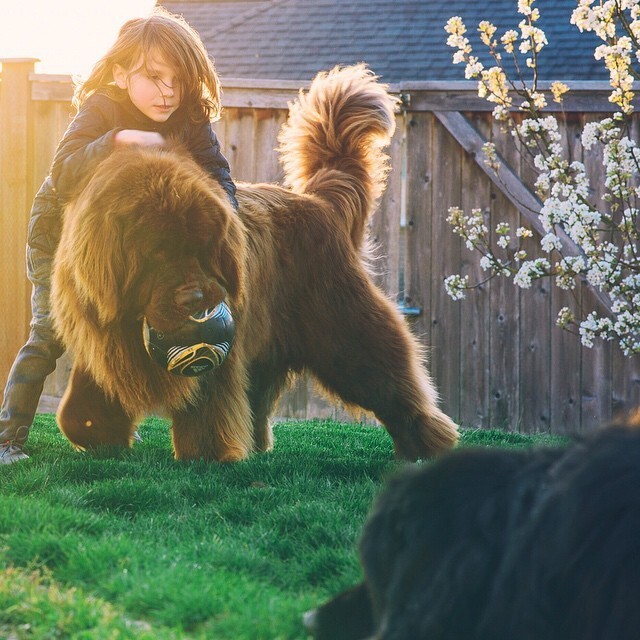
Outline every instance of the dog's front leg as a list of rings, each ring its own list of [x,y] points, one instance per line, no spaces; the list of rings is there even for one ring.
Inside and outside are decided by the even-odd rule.
[[[104,445],[129,447],[132,443],[135,429],[134,420],[125,411],[117,399],[107,397],[103,390],[98,386],[88,372],[74,365],[71,373],[68,385],[57,412],[57,421],[60,429],[76,448],[86,449]]]
[[[182,460],[202,459],[211,461],[226,462],[238,461],[247,457],[253,448],[252,426],[251,413],[246,391],[247,381],[246,373],[237,349],[234,348],[222,366],[211,374],[203,378],[199,395],[194,403],[183,410],[173,413],[172,435],[175,458]]]

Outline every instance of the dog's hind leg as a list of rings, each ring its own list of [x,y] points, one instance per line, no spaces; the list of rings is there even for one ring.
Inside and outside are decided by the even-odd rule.
[[[371,403],[371,409],[387,429],[393,439],[396,458],[412,461],[422,458],[427,458],[452,448],[458,441],[457,425],[438,407],[437,393],[426,370],[420,365],[419,361],[413,362],[411,353],[407,364],[398,366],[389,361],[388,366],[396,368],[386,378],[389,392],[380,393]],[[380,383],[379,375],[373,374],[371,378],[372,386]]]
[[[247,381],[244,370],[237,358],[237,351],[235,347],[222,366],[211,375],[202,385],[196,402],[183,409],[173,413],[172,434],[173,445],[176,459],[186,460],[199,459],[223,462],[230,462],[246,459],[253,447],[251,412],[246,392]]]
[[[385,426],[393,439],[396,457],[412,461],[434,455],[455,445],[458,437],[456,425],[437,406],[437,394],[428,374],[421,361],[421,347],[408,329],[403,318],[391,303],[369,281],[345,279],[341,296],[325,306],[331,309],[331,314],[323,313],[321,330],[315,321],[314,336],[307,336],[307,344],[313,345],[312,360],[308,366],[323,385],[349,405],[355,405],[373,412]]]
[[[77,449],[87,449],[103,445],[128,447],[132,445],[135,428],[134,421],[125,411],[117,399],[107,397],[104,392],[87,372],[74,366],[64,395],[57,412],[58,427]]]

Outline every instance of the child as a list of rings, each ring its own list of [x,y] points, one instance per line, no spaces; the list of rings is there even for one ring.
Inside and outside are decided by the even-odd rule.
[[[133,144],[145,146],[160,145],[169,137],[178,140],[193,156],[195,160],[221,184],[236,209],[235,186],[211,125],[220,113],[220,86],[216,72],[197,33],[180,18],[158,8],[149,17],[129,20],[121,29],[114,45],[97,63],[84,83],[77,87],[73,103],[78,111],[58,146],[50,171],[34,200],[29,226],[27,253],[28,276],[33,285],[31,331],[27,342],[19,352],[9,374],[0,416],[0,465],[28,458],[23,450],[47,375],[53,371],[63,348],[56,338],[50,317],[49,300],[52,260],[59,239],[62,211],[66,203],[90,176],[93,170],[116,146]]]

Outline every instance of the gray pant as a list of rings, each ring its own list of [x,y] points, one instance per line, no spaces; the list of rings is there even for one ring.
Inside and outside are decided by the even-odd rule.
[[[33,285],[31,301],[32,311],[31,329],[27,343],[21,348],[13,364],[9,374],[0,411],[0,444],[8,441],[21,445],[27,440],[29,430],[33,422],[46,377],[55,369],[57,360],[62,354],[64,349],[56,337],[52,325],[49,300],[52,259],[56,237],[52,235],[37,213],[38,196],[34,205],[36,215],[32,212],[29,231],[29,244],[27,248],[27,273]]]
[[[23,445],[27,439],[30,428],[33,422],[46,377],[55,369],[57,359],[63,354],[63,349],[52,333],[37,325],[33,325],[27,342],[20,350],[11,368],[5,389],[3,403],[0,412],[0,444],[8,441]]]

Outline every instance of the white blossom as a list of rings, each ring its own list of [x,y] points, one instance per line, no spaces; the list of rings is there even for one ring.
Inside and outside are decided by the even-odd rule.
[[[515,284],[522,288],[530,288],[533,280],[547,274],[550,268],[550,263],[545,259],[540,258],[533,260],[524,262],[514,277],[514,284]]]
[[[493,264],[491,258],[488,256],[482,256],[479,263],[481,268],[485,271],[487,271],[491,269]]]
[[[542,250],[548,253],[554,250],[560,251],[562,249],[562,245],[559,238],[555,234],[550,232],[542,238],[541,243]]]
[[[465,290],[468,286],[468,276],[463,277],[453,274],[444,279],[444,283],[447,294],[454,300],[461,300],[465,298]]]
[[[599,140],[599,135],[600,123],[596,122],[590,122],[585,125],[583,129],[581,138],[583,146],[587,151]]]
[[[577,326],[583,346],[592,346],[596,339],[615,340],[626,355],[640,352],[640,149],[629,134],[629,114],[633,111],[634,77],[631,67],[632,61],[640,61],[640,0],[580,0],[570,19],[580,30],[592,32],[602,43],[594,49],[594,57],[608,69],[611,91],[609,99],[618,108],[612,116],[584,125],[581,136],[582,148],[590,152],[588,161],[602,160],[602,182],[593,188],[588,178],[593,172],[569,153],[555,116],[545,114],[546,97],[535,85],[530,87],[526,75],[544,58],[538,55],[547,43],[546,35],[537,25],[540,15],[534,0],[518,0],[518,11],[522,16],[517,29],[510,29],[497,39],[494,24],[484,20],[478,27],[479,38],[496,64],[486,66],[473,52],[465,25],[458,16],[447,22],[448,44],[456,49],[453,62],[465,64],[465,78],[478,78],[478,94],[494,104],[493,118],[514,137],[521,153],[530,155],[536,170],[535,189],[542,202],[538,216],[544,232],[538,239],[527,227],[517,227],[513,232],[508,224],[498,222],[490,235],[482,209],[473,209],[469,215],[452,206],[447,219],[469,250],[481,252],[480,268],[491,276],[511,276],[515,285],[527,289],[536,279],[552,277],[555,285],[562,289],[574,289],[584,278],[611,301],[607,312],[583,310],[578,318],[573,311],[563,307],[556,322],[562,327]],[[445,285],[451,296],[459,300],[471,286],[468,276],[457,275],[446,278]],[[506,76],[498,47],[498,39],[504,51],[516,59],[521,74],[514,85]],[[528,259],[524,244],[538,242],[542,251],[558,256],[552,266],[546,258]],[[489,143],[484,146],[486,167],[497,172],[501,166],[495,148]],[[561,101],[568,88],[563,83],[553,82],[550,91],[554,100]],[[575,248],[560,240],[562,231],[570,238]],[[514,111],[526,116],[518,125]]]

